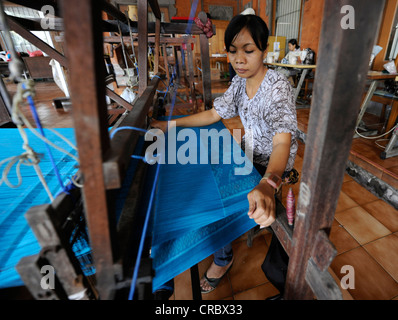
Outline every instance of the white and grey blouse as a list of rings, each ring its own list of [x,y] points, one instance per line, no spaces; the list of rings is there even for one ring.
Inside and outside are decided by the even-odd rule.
[[[225,94],[215,99],[213,105],[217,113],[224,119],[232,118],[239,115],[245,130],[245,135],[242,140],[242,147],[244,150],[244,141],[250,129],[253,136],[253,162],[264,166],[268,165],[269,158],[272,152],[272,142],[273,136],[277,133],[291,133],[292,138],[291,141],[290,154],[285,171],[290,171],[293,167],[298,146],[296,139],[297,120],[293,89],[285,76],[273,70],[268,70],[258,90],[253,98],[250,100],[246,93],[246,79],[239,77],[237,74]]]

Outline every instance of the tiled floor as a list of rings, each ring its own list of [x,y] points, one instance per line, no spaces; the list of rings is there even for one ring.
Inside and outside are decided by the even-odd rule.
[[[347,273],[341,268],[346,265],[352,266],[355,274],[354,288],[342,289],[343,299],[366,300],[398,300],[398,210],[375,196],[355,181],[347,174],[345,174],[332,228],[330,238],[337,250],[337,255],[329,268],[338,283]],[[216,290],[208,294],[201,294],[204,300],[230,299],[239,300],[262,300],[278,293],[277,289],[269,282],[261,270],[261,266],[270,244],[271,234],[265,230],[255,238],[251,249],[246,245],[246,234],[233,242],[235,260],[233,266],[227,275],[220,283]],[[398,184],[398,162],[397,157],[381,160],[379,156],[381,149],[375,146],[373,142],[361,138],[354,141],[349,159],[363,167],[396,188]],[[190,271],[188,270],[175,278],[175,294],[170,298],[178,300],[192,299],[190,276]],[[309,109],[298,109],[298,120],[300,129],[306,132],[308,127]],[[301,173],[305,146],[301,143],[294,167]],[[212,260],[211,256],[199,263],[200,276],[206,271]],[[229,129],[242,127],[239,119],[235,118],[224,122]],[[299,184],[295,184],[293,188],[295,195],[299,193]],[[285,200],[287,189],[283,193],[283,200]]]
[[[365,299],[382,300],[398,299],[398,211],[373,195],[346,174],[343,183],[330,236],[331,240],[339,253],[332,263],[330,269],[338,281],[345,275],[341,270],[342,266],[349,265],[354,266],[355,276],[355,289],[343,290],[344,298],[359,300]],[[256,235],[251,249],[246,245],[246,234],[234,241],[233,246],[235,261],[230,271],[213,292],[202,296],[204,300],[226,299],[245,300],[261,300],[279,293],[261,272],[261,265],[267,252],[271,237],[270,233],[265,230]],[[382,160],[378,156],[378,152],[370,142],[357,139],[353,144],[351,155],[352,159],[368,165],[367,169],[371,170],[390,181],[391,185],[398,186],[398,157]],[[37,94],[37,107],[44,127],[73,127],[73,122],[69,114],[61,110],[56,111],[51,105],[51,99],[63,96],[61,91],[51,83],[38,82],[36,86]],[[171,299],[183,300],[192,299],[189,269],[175,278],[175,292]],[[308,122],[309,109],[299,109],[298,114],[299,125],[305,133]],[[302,165],[305,147],[301,142],[295,166],[300,173]],[[212,262],[212,256],[199,263],[199,272],[201,276]],[[214,82],[212,92],[223,92],[227,86],[225,82]],[[224,123],[231,129],[241,127],[240,119],[236,118]],[[293,189],[296,196],[299,191],[299,183]],[[177,113],[183,114],[185,110],[177,110]],[[9,85],[11,93],[15,86]],[[287,190],[284,190],[283,199],[285,199]]]
[[[330,236],[332,242],[337,250],[337,255],[330,267],[339,280],[347,273],[341,271],[342,266],[347,265],[353,266],[355,274],[355,288],[344,291],[344,298],[358,300],[366,299],[377,300],[383,300],[398,299],[398,211],[373,195],[354,181],[351,177],[345,175]],[[218,288],[209,294],[201,295],[204,300],[228,299],[243,300],[262,300],[278,293],[277,289],[267,280],[261,269],[261,265],[265,257],[271,238],[271,233],[264,231],[255,238],[252,248],[248,248],[244,236],[234,241],[233,246],[235,258],[235,262],[228,275],[223,279]],[[192,299],[189,269],[175,279],[176,289],[174,299]],[[213,259],[210,257],[199,264],[200,275],[204,273]],[[304,148],[301,143],[296,165],[301,164]],[[294,188],[294,194],[298,195],[298,184]],[[296,166],[297,170],[301,173],[301,166]],[[287,190],[284,190],[284,199]]]

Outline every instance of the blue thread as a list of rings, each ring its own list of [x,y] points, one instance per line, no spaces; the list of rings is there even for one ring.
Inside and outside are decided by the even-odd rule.
[[[154,135],[148,130],[131,126],[124,126],[116,129],[111,133],[111,140],[117,132],[121,130],[134,130],[142,132],[151,134]],[[131,155],[131,158],[138,159],[143,161],[146,163],[147,163],[146,158],[143,156],[135,155]]]
[[[147,163],[147,162],[144,156],[132,155],[131,158],[142,160],[143,162]]]
[[[113,131],[112,132],[110,138],[111,136],[111,140],[117,132],[123,130],[134,130],[146,133],[149,131],[145,129],[144,129],[131,126],[123,126],[118,128]]]
[[[146,214],[146,218],[144,224],[139,247],[135,266],[128,299],[132,300],[134,296],[136,282],[137,280],[138,272],[144,244],[146,235],[146,231],[148,227],[148,224],[153,202],[157,184],[157,182],[159,175],[160,166],[161,160],[157,166],[156,170],[155,177],[151,192],[149,203]],[[169,117],[169,121],[170,121],[174,108],[176,99],[177,91],[175,91],[172,100],[172,105]]]
[[[198,0],[195,0],[191,7],[190,15],[189,17],[188,24],[187,28],[185,32],[186,34],[190,34],[191,33],[192,25],[193,18],[196,13],[198,2]]]
[[[45,136],[44,131],[41,124],[38,114],[37,114],[34,102],[32,97],[30,94],[26,97],[29,103],[30,109],[37,127],[40,133],[44,138]],[[47,143],[45,143],[46,148],[55,173],[59,183],[62,189],[65,193],[69,193],[65,187],[63,183],[62,179],[60,175],[54,159],[50,149]],[[22,88],[26,91],[26,87],[25,83],[22,83]]]
[[[165,82],[164,82],[162,78],[161,79],[158,75],[155,75],[151,78],[159,78],[165,86],[166,88],[167,86]],[[158,89],[157,91],[159,91]]]
[[[159,162],[156,169],[155,177],[151,192],[149,203],[146,214],[146,218],[144,224],[139,247],[137,255],[136,263],[134,267],[133,277],[132,278],[128,300],[132,300],[134,296],[135,289],[140,263],[141,258],[147,230],[149,221],[150,213],[152,206],[156,189],[157,182],[159,174],[161,160]],[[168,121],[170,121],[173,113],[176,100],[177,90],[175,90],[173,95],[170,113],[168,117]],[[176,74],[176,69],[175,67],[170,80],[164,98],[165,98],[168,92],[169,88],[174,85],[173,81]],[[130,127],[122,127],[117,129],[113,132],[112,136],[120,129],[132,129],[140,131],[148,132],[148,131],[140,128]]]

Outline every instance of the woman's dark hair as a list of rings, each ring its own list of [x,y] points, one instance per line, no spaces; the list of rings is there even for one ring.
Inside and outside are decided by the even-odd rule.
[[[229,52],[231,44],[242,29],[246,28],[250,33],[256,45],[261,51],[265,51],[268,45],[268,41],[269,31],[267,26],[263,19],[258,16],[254,15],[243,15],[239,14],[232,19],[226,29],[224,39],[225,44],[227,52]]]
[[[292,39],[287,42],[295,46],[296,49],[299,49],[300,47],[298,44],[297,40],[296,39]]]

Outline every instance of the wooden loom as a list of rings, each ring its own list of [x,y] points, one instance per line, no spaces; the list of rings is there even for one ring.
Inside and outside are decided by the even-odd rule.
[[[102,31],[117,31],[114,21],[101,21],[101,10],[127,25],[126,17],[115,7],[106,2],[101,6],[93,2],[68,4],[64,12],[64,19],[56,18],[55,30],[63,30],[65,25],[67,49],[71,52],[79,52],[68,59],[26,30],[42,30],[38,21],[7,17],[11,29],[15,31],[55,59],[70,72],[71,89],[73,93],[73,113],[78,114],[76,128],[87,125],[85,131],[90,137],[97,137],[88,143],[82,134],[80,143],[93,146],[98,152],[94,153],[82,151],[81,170],[85,167],[97,168],[93,173],[96,180],[91,180],[91,174],[82,173],[82,180],[89,179],[94,184],[86,187],[83,193],[85,209],[97,216],[89,224],[91,244],[98,260],[103,262],[97,268],[97,287],[102,299],[107,299],[120,289],[127,286],[130,281],[125,279],[122,268],[124,250],[119,248],[119,253],[114,252],[117,236],[128,243],[124,232],[131,233],[126,225],[123,230],[111,230],[105,235],[113,238],[113,245],[110,250],[110,238],[105,241],[95,236],[97,228],[102,229],[104,223],[109,227],[107,220],[114,212],[107,203],[114,201],[114,189],[120,188],[132,153],[139,136],[136,132],[127,132],[119,134],[112,142],[109,141],[106,117],[107,113],[101,98],[104,92],[128,111],[119,120],[118,125],[124,126],[147,127],[147,114],[153,103],[156,89],[160,80],[157,76],[148,85],[147,48],[148,41],[147,32],[156,32],[155,46],[170,44],[180,46],[191,43],[190,38],[179,39],[175,38],[161,39],[159,33],[172,34],[185,34],[188,24],[160,23],[160,11],[156,1],[151,1],[152,10],[157,18],[156,24],[149,24],[142,18],[139,22],[129,21],[132,32],[137,32],[140,45],[138,61],[141,72],[139,87],[140,98],[132,106],[109,89],[105,89],[96,79],[104,79],[103,67],[100,62],[103,42]],[[39,255],[23,258],[17,267],[25,283],[37,299],[47,299],[72,297],[87,287],[83,298],[98,298],[97,290],[92,286],[91,279],[84,277],[71,250],[62,250],[68,246],[61,226],[75,208],[69,196],[61,195],[52,204],[32,208],[27,214],[27,218],[43,249]],[[58,280],[64,288],[59,292],[43,292],[39,285],[42,276],[39,271],[44,262],[57,267]],[[191,33],[205,38],[201,40],[203,59],[208,66],[203,66],[204,72],[209,75],[204,81],[204,100],[209,109],[211,101],[210,76],[210,70],[208,40],[202,31],[194,23],[191,27]],[[190,46],[187,46],[189,67],[189,91],[195,109],[196,107],[193,80],[192,58]],[[135,189],[134,199],[130,199],[130,215],[140,205],[140,191]],[[103,202],[93,207],[92,196],[98,187],[102,190],[98,195],[104,195]],[[143,185],[145,167],[137,174],[135,187]],[[148,7],[147,1],[140,1],[139,11],[145,18]],[[44,3],[35,1],[27,4],[31,7],[40,10]],[[59,18],[61,11],[55,2],[50,2]],[[69,7],[81,8],[79,16],[75,19],[76,10],[68,11]],[[78,41],[75,33],[83,32],[85,36]],[[84,113],[89,123],[84,124],[80,121]],[[185,66],[176,62],[181,74]],[[96,184],[101,177],[105,179],[105,183]],[[81,61],[85,61],[86,68],[81,69]],[[96,124],[91,131],[86,129],[92,126],[92,122]],[[93,158],[95,163],[90,163],[89,158]],[[86,111],[79,110],[78,104]],[[75,193],[73,198],[80,198]],[[122,222],[129,218],[122,217]],[[26,4],[16,0],[15,3]],[[127,148],[121,146],[128,143]],[[89,39],[95,39],[93,44]],[[102,166],[97,172],[98,165]],[[102,276],[110,273],[109,277]]]
[[[355,126],[357,112],[365,82],[369,58],[383,7],[384,1],[358,0],[340,1],[338,6],[334,0],[325,0],[324,15],[318,63],[306,149],[304,159],[295,226],[293,231],[288,227],[283,207],[278,206],[277,219],[272,228],[290,257],[285,294],[285,299],[313,299],[342,299],[341,291],[328,271],[329,266],[336,254],[336,250],[328,238],[332,223]],[[88,289],[87,298],[113,299],[118,290],[130,281],[124,278],[119,259],[124,258],[116,251],[117,235],[129,237],[125,230],[115,230],[113,223],[111,193],[121,185],[131,155],[139,135],[129,131],[123,132],[110,142],[105,119],[106,113],[104,95],[103,70],[100,65],[103,39],[99,25],[101,10],[93,1],[69,0],[63,11],[67,47],[70,54],[67,64],[70,71],[71,94],[73,104],[77,143],[79,149],[82,179],[84,183],[83,193],[84,205],[96,270],[96,284],[90,287],[81,275],[70,273],[62,280],[68,297],[81,291],[83,285]],[[155,77],[147,86],[147,73],[141,71],[140,84],[141,96],[119,125],[143,126],[159,80]],[[138,0],[139,17],[138,29],[140,48],[147,48],[147,23],[146,19],[147,1]],[[356,30],[343,30],[340,24],[341,18],[340,5],[352,5],[355,9]],[[45,208],[35,209],[45,214],[61,212],[71,205],[65,194]],[[136,176],[131,192],[136,195],[131,200],[131,209],[139,205],[139,192],[145,169]],[[149,1],[157,18],[155,34],[159,34],[160,16],[156,1]],[[147,286],[151,274],[142,274],[138,285]],[[54,242],[52,247],[45,247],[50,254],[61,250],[59,243]],[[202,55],[203,79],[210,82],[210,76],[206,77],[206,57]],[[146,61],[146,53],[140,50],[139,61]],[[113,11],[109,4],[105,3],[103,9]],[[207,42],[206,36],[198,31],[203,42]],[[35,265],[30,260],[30,264],[21,263],[19,267]],[[140,70],[147,70],[145,64],[140,64]],[[83,59],[86,63],[84,69],[80,67]],[[55,230],[52,234],[56,234],[56,223],[51,223]]]

